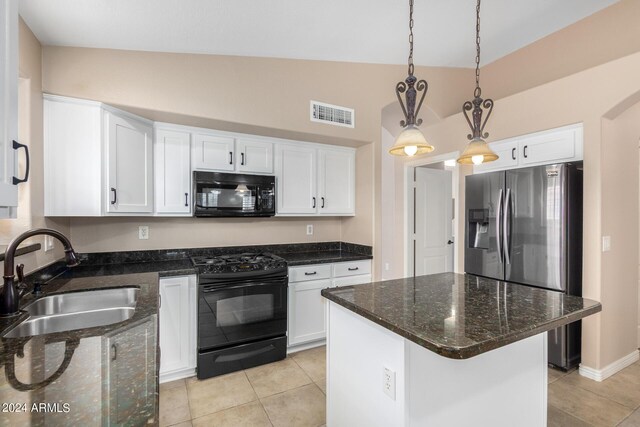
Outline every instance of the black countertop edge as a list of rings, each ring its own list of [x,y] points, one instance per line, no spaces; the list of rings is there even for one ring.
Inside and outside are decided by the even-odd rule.
[[[78,254],[81,262],[93,265],[168,261],[183,259],[193,256],[230,254],[248,252],[268,252],[278,254],[310,253],[327,252],[342,252],[346,253],[371,256],[372,252],[371,246],[342,242],[314,242],[310,243],[275,244],[271,245],[256,245],[198,248],[168,249],[133,251],[86,253]]]
[[[34,252],[41,249],[41,244],[39,243],[33,243],[18,248],[16,251],[15,255],[18,256],[33,252]],[[0,261],[4,261],[5,257],[5,253],[3,252],[1,253],[0,254]]]
[[[315,264],[343,262],[362,260],[373,259],[372,255],[368,255],[356,254],[348,252],[337,251],[337,253],[330,252],[324,253],[321,252],[317,253],[297,253],[293,254],[285,253],[278,253],[277,255],[283,258],[287,261],[288,266],[297,266]]]

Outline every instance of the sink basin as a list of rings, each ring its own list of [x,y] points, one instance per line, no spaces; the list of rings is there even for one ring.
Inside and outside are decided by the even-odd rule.
[[[8,338],[15,338],[47,334],[108,325],[124,321],[132,317],[135,311],[139,289],[132,287],[104,289],[92,291],[74,292],[43,297],[23,308],[30,316],[2,336]]]

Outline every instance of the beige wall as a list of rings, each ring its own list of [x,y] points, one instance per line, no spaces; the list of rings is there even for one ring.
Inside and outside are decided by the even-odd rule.
[[[491,141],[580,122],[584,123],[584,240],[583,293],[585,297],[601,301],[604,311],[583,321],[583,363],[587,366],[599,369],[629,354],[637,344],[637,315],[638,206],[637,184],[638,180],[637,140],[627,141],[632,137],[617,128],[613,137],[602,134],[609,129],[603,125],[603,117],[610,116],[612,110],[618,113],[629,106],[628,98],[640,91],[640,53],[636,53],[508,97],[496,100],[494,112],[487,126]],[[461,114],[456,114],[433,126],[424,128],[427,139],[437,146],[433,155],[460,150],[464,147],[468,128]],[[612,235],[612,250],[604,255],[601,251],[601,237],[604,233]],[[402,183],[396,178],[396,192],[401,191]],[[458,218],[465,217],[462,207],[457,213]],[[398,209],[402,209],[402,204],[397,203]]]
[[[19,74],[20,78],[19,93],[19,141],[29,146],[31,166],[29,181],[25,184],[19,184],[19,205],[17,219],[0,220],[0,244],[4,248],[14,237],[31,228],[42,227],[47,227],[56,229],[67,235],[69,234],[69,222],[66,218],[53,220],[44,218],[44,202],[43,191],[44,185],[43,162],[43,131],[42,110],[43,106],[41,84],[42,68],[41,47],[39,42],[24,22],[20,19],[19,38]],[[56,250],[46,253],[42,250],[19,257],[16,262],[25,263],[25,271],[29,272],[63,257],[64,253],[60,244],[56,242]],[[21,150],[19,168],[21,177],[24,170],[24,156]],[[34,237],[26,242],[40,243],[44,246],[43,237]]]
[[[602,193],[603,215],[602,234],[611,236],[612,251],[602,253],[602,272],[603,282],[601,300],[604,306],[615,307],[615,310],[605,310],[602,314],[603,322],[612,333],[602,335],[603,361],[612,361],[637,349],[637,319],[634,325],[630,320],[638,316],[638,299],[633,297],[638,291],[638,268],[630,259],[638,259],[638,230],[639,226],[638,203],[639,164],[638,159],[638,143],[640,139],[640,102],[616,116],[602,118],[602,188],[609,190]]]

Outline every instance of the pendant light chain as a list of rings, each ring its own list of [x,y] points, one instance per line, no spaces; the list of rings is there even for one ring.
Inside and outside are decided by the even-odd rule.
[[[476,59],[475,57],[476,65],[475,75],[476,83],[476,87],[474,93],[474,97],[481,97],[481,89],[479,84],[480,76],[480,15],[480,10],[481,0],[477,0],[476,17]]]
[[[414,39],[413,30],[414,23],[413,16],[414,0],[409,0],[409,27],[410,31],[409,38],[409,43],[410,47],[408,61],[408,74],[412,76],[414,74],[413,53],[413,43]]]

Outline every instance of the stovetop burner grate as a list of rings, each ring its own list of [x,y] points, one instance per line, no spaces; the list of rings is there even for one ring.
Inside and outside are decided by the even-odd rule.
[[[275,255],[266,253],[243,253],[236,254],[213,256],[197,256],[191,257],[192,262],[198,269],[200,274],[229,273],[251,271],[263,271],[286,267],[287,265],[285,260]]]

